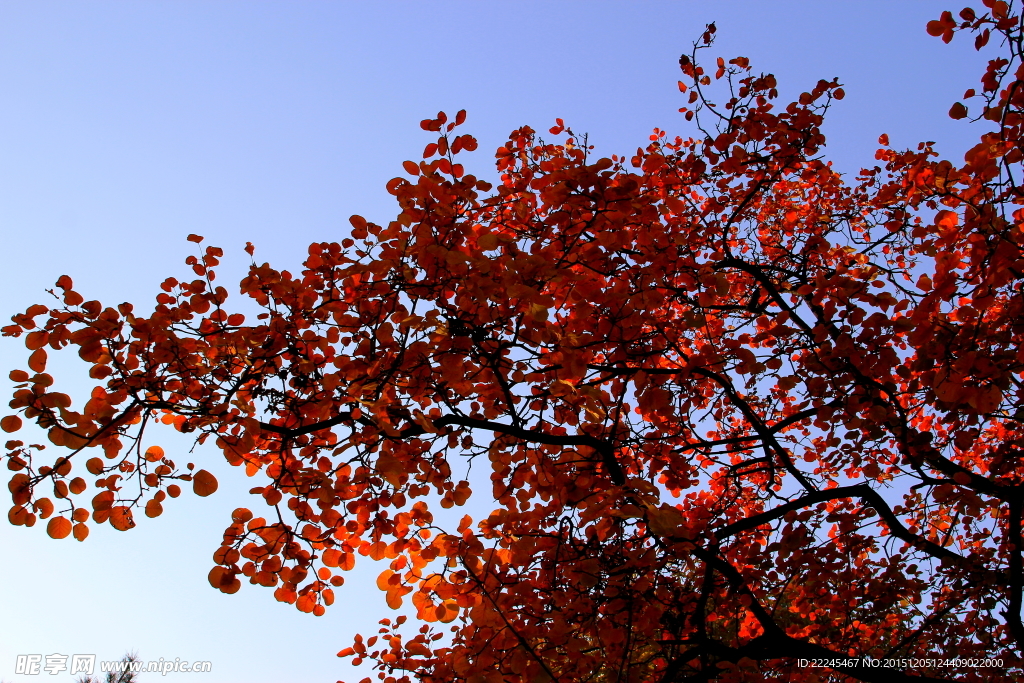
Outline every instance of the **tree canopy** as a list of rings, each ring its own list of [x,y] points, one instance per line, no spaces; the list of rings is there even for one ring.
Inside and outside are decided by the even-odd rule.
[[[1024,193],[1019,186],[1024,72],[1020,16],[1006,1],[985,0],[985,11],[945,12],[926,29],[947,43],[960,31],[1002,46],[981,79],[948,113],[983,130],[962,163],[942,159],[931,143],[898,151],[882,135],[877,166],[845,178],[823,159],[822,117],[844,90],[827,80],[782,106],[773,75],[756,73],[745,58],[702,62],[716,34],[713,23],[680,62],[683,115],[695,132],[682,138],[657,129],[634,156],[594,159],[588,141],[560,121],[546,134],[520,127],[497,152],[497,186],[466,172],[460,154],[477,149],[462,112],[421,122],[438,137],[387,186],[400,211],[386,227],[353,215],[351,238],[312,244],[298,274],[254,262],[239,288],[245,303],[230,310],[228,290],[214,281],[224,252],[196,235],[187,278],[166,278],[151,314],[85,299],[67,275],[56,281],[56,304],[32,306],[2,330],[31,350],[1,428],[15,434],[27,419],[45,429],[56,451],[13,438],[6,443],[14,525],[45,523],[50,537],[86,539],[90,523],[140,529],[188,484],[201,497],[217,491],[215,476],[191,463],[180,465],[147,440],[158,422],[216,446],[229,463],[258,478],[257,503],[234,510],[208,577],[215,589],[234,594],[246,579],[305,612],[322,615],[359,555],[390,562],[376,583],[392,609],[411,604],[417,619],[383,619],[381,631],[338,654],[373,661],[384,681],[518,681],[999,680],[1024,670],[1022,523],[1024,499]],[[96,386],[78,410],[46,371],[49,352],[75,348]],[[468,503],[494,511],[449,526],[433,513]],[[490,469],[491,492],[473,492],[463,476],[468,463]]]

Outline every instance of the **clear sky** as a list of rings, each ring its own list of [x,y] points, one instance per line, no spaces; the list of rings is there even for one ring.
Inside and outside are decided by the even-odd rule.
[[[878,134],[887,133],[895,147],[936,139],[940,152],[958,160],[979,131],[945,116],[950,105],[978,80],[984,62],[965,39],[946,46],[923,29],[946,5],[920,1],[740,2],[189,2],[0,2],[0,321],[42,300],[59,275],[70,274],[86,299],[150,304],[163,278],[184,273],[191,232],[228,251],[219,278],[236,283],[248,259],[240,248],[252,240],[258,260],[296,270],[310,241],[341,240],[353,212],[385,224],[396,212],[384,185],[431,140],[417,122],[442,110],[470,112],[463,130],[479,137],[480,149],[465,161],[468,173],[492,175],[492,151],[519,125],[545,130],[560,116],[577,132],[587,132],[599,155],[628,154],[646,143],[652,127],[687,136],[690,129],[679,114],[678,58],[711,20],[717,22],[718,40],[711,56],[748,56],[756,69],[776,73],[782,92],[795,95],[825,78],[839,77],[848,96],[830,112],[827,154],[844,173],[872,164]],[[109,660],[136,649],[142,659],[210,660],[213,673],[167,675],[166,681],[202,680],[210,683],[355,682],[364,676],[333,655],[390,613],[374,583],[375,567],[356,567],[325,617],[317,618],[275,601],[270,590],[246,585],[232,597],[213,590],[205,578],[231,509],[248,503],[251,482],[207,447],[189,457],[219,475],[222,490],[206,500],[188,494],[166,506],[166,514],[123,534],[104,524],[84,543],[49,540],[43,528],[0,527],[0,681],[70,681],[69,675],[15,676],[17,654],[91,654]],[[27,365],[21,342],[0,339],[0,387],[8,390],[7,370]],[[87,388],[80,365],[72,357],[50,365],[72,395]],[[160,441],[174,458],[188,444],[170,435]]]

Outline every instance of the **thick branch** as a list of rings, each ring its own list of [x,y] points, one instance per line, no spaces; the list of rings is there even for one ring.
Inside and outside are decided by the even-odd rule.
[[[555,435],[531,429],[527,429],[492,421],[456,415],[449,415],[432,421],[436,428],[452,425],[486,430],[509,435],[525,441],[549,445],[570,446],[587,446],[596,450],[601,456],[602,462],[616,486],[625,484],[625,474],[615,456],[613,447],[610,443],[588,435]],[[400,432],[399,437],[406,438],[424,433],[425,429],[418,425],[411,425]]]
[[[616,485],[623,485],[625,481],[625,474],[615,456],[612,444],[588,435],[555,435],[544,432],[487,420],[456,415],[450,415],[430,421],[437,430],[447,426],[459,426],[490,431],[509,435],[525,441],[549,445],[574,446],[587,446],[595,449],[601,456],[603,464]],[[288,428],[261,422],[260,428],[289,438],[333,427],[353,420],[351,412],[344,412],[330,419],[297,428]],[[411,424],[399,431],[393,438],[406,439],[425,434],[428,430],[418,424]],[[359,418],[361,423],[373,426],[378,426],[363,418]]]
[[[309,425],[293,428],[282,427],[265,422],[259,422],[261,429],[290,438],[334,427],[340,425],[353,419],[350,412],[343,412],[336,416],[327,420]]]
[[[785,504],[726,526],[715,533],[716,538],[720,540],[744,531],[753,529],[785,516],[789,512],[827,501],[855,497],[861,499],[874,510],[886,524],[893,536],[905,541],[917,549],[937,558],[949,561],[973,573],[982,573],[990,576],[991,580],[1000,581],[1004,580],[1001,574],[978,566],[976,561],[953,552],[933,542],[914,534],[902,524],[879,493],[866,484],[861,484],[816,491]]]

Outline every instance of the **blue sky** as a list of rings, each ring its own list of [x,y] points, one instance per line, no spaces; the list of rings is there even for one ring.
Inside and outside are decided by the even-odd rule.
[[[845,173],[872,163],[878,135],[886,132],[895,147],[936,139],[940,153],[958,160],[979,131],[945,116],[950,105],[979,79],[983,60],[964,39],[947,46],[925,34],[924,25],[946,6],[928,2],[399,2],[0,2],[0,315],[3,319],[41,300],[60,274],[71,274],[79,291],[106,304],[151,302],[161,279],[184,272],[190,232],[228,251],[219,277],[236,283],[248,260],[240,248],[252,240],[258,260],[295,270],[311,241],[341,240],[353,212],[384,223],[396,212],[384,185],[430,141],[417,122],[442,110],[470,112],[464,130],[478,136],[480,149],[466,160],[467,171],[486,177],[493,172],[491,153],[512,129],[526,124],[543,131],[559,116],[578,132],[587,132],[599,155],[632,153],[656,126],[685,136],[677,59],[709,22],[717,21],[718,40],[711,56],[748,56],[756,69],[776,73],[782,92],[796,95],[822,78],[839,77],[848,96],[829,113],[827,155]],[[273,600],[272,591],[246,585],[233,597],[210,589],[205,577],[231,509],[247,502],[248,479],[202,448],[191,458],[220,475],[221,491],[206,500],[183,495],[162,516],[126,533],[99,527],[85,543],[49,540],[41,525],[28,529],[0,525],[3,563],[0,574],[0,681],[71,680],[67,675],[16,676],[16,654],[91,653],[110,660],[133,648],[144,659],[211,660],[213,674],[168,674],[167,681],[197,679],[219,683],[358,680],[364,676],[333,656],[359,631],[368,634],[389,611],[373,584],[374,567],[356,568],[326,616],[317,619]],[[80,366],[71,358],[52,364],[70,394],[88,389]],[[7,369],[26,366],[22,345],[3,338],[0,349],[5,389]],[[170,454],[189,445],[169,434],[161,441]]]

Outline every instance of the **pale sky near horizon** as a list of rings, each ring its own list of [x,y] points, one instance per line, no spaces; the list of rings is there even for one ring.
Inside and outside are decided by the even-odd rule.
[[[464,161],[470,173],[492,176],[493,150],[519,125],[546,131],[557,116],[590,138],[600,156],[632,153],[656,126],[684,137],[693,129],[679,116],[678,57],[712,20],[719,39],[707,57],[746,55],[757,69],[777,74],[783,94],[795,95],[825,78],[839,77],[848,96],[829,113],[827,156],[845,173],[873,163],[878,135],[886,132],[897,148],[935,139],[942,154],[959,161],[979,131],[945,115],[951,104],[978,81],[984,62],[966,39],[946,45],[926,34],[924,24],[952,6],[928,2],[489,2],[56,2],[0,2],[0,321],[46,298],[44,292],[65,272],[88,299],[149,305],[164,277],[183,274],[192,232],[227,250],[220,280],[235,284],[248,261],[241,249],[248,240],[256,244],[256,259],[296,270],[310,241],[341,240],[353,212],[385,224],[396,212],[384,185],[431,140],[417,123],[441,110],[470,112],[463,130],[479,137],[480,149]],[[190,458],[219,475],[221,491],[204,500],[187,493],[129,533],[96,527],[87,542],[49,540],[43,523],[29,529],[0,524],[0,682],[70,681],[69,674],[15,675],[17,654],[89,654],[112,660],[133,649],[144,659],[210,660],[212,674],[145,674],[140,681],[231,683],[355,683],[367,675],[333,656],[358,632],[373,634],[378,619],[393,615],[372,582],[378,568],[357,566],[325,617],[315,618],[274,600],[271,590],[247,585],[230,597],[209,587],[206,577],[231,509],[250,504],[250,481],[207,447]],[[26,365],[22,343],[0,338],[0,386],[9,394],[8,370]],[[54,361],[58,380],[74,395],[87,387],[79,361]],[[188,446],[168,434],[164,445]]]

